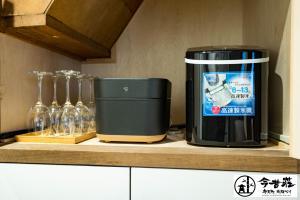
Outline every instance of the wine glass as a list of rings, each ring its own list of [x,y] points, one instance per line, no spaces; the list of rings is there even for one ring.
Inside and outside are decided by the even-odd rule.
[[[96,130],[95,114],[96,112],[95,104],[94,93],[94,79],[95,77],[91,75],[88,75],[87,78],[89,81],[89,101],[87,105],[88,109],[89,107],[90,115],[90,119],[89,132],[95,132]]]
[[[58,104],[57,99],[57,81],[59,77],[61,77],[62,76],[58,74],[54,74],[53,76],[52,74],[53,84],[53,99],[51,104],[49,108],[50,115],[51,129],[51,134],[54,135],[58,135],[59,133],[59,122],[61,114],[61,106]]]
[[[44,76],[48,75],[52,75],[52,73],[48,72],[34,71],[31,73],[37,76],[38,84],[38,98],[36,104],[32,107],[28,113],[27,120],[27,124],[28,130],[36,132],[39,132],[40,135],[44,136],[49,134],[50,130],[49,131],[50,125],[50,116],[49,109],[43,104],[42,99],[42,81]]]
[[[66,101],[62,109],[62,112],[60,120],[60,130],[63,135],[73,135],[77,134],[76,131],[77,131],[79,126],[76,119],[78,119],[79,112],[74,108],[76,107],[72,105],[70,101],[70,80],[72,76],[76,76],[81,73],[80,72],[71,70],[60,70],[62,71],[57,71],[58,74],[62,74],[65,76],[66,80]]]
[[[75,108],[78,112],[79,114],[77,120],[77,121],[79,124],[79,128],[78,132],[80,132],[83,134],[88,132],[90,124],[90,112],[87,106],[84,105],[82,101],[82,82],[84,78],[85,80],[86,75],[82,74],[80,74],[76,76],[78,83],[78,100],[75,106]]]

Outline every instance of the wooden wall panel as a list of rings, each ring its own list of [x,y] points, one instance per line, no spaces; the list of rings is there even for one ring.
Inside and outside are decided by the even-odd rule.
[[[243,30],[244,44],[249,45],[257,45],[262,46],[270,50],[269,83],[269,132],[279,134],[289,135],[290,105],[290,44],[291,28],[290,21],[291,23],[290,8],[290,0],[244,0],[244,23]],[[284,135],[282,139],[287,140]]]
[[[121,0],[119,1],[123,1],[126,7],[128,7],[130,11],[135,12],[139,6],[142,1],[140,0]]]
[[[27,1],[21,0],[1,0],[1,4],[3,9],[2,11],[2,15],[9,16],[7,15],[11,16],[13,15],[15,16],[20,15],[24,15],[31,14],[29,15],[40,14],[45,13],[45,12],[53,0],[25,0]]]
[[[1,13],[7,26],[6,32],[34,43],[43,47],[47,47],[60,53],[64,51],[66,55],[73,55],[81,59],[92,58],[105,58],[110,57],[110,50],[128,23],[138,7],[142,2],[142,0],[59,0],[30,0],[26,1],[20,0],[0,0],[2,2],[3,12]]]
[[[243,5],[241,0],[227,0],[225,4],[223,0],[188,0],[184,1],[180,0],[145,0],[122,34],[112,50],[113,58],[110,60],[94,60],[82,65],[82,72],[92,74],[102,77],[159,77],[168,78],[172,83],[172,119],[173,123],[185,123],[185,66],[184,59],[187,48],[198,46],[215,45],[227,45],[242,44],[243,40],[242,36],[243,12]]]
[[[61,22],[62,22],[72,29],[102,45],[108,49],[110,49],[119,35],[126,26],[132,15],[132,13],[128,7],[123,3],[119,0],[88,0],[91,2],[88,3],[84,0],[78,0],[74,1],[66,0],[61,0],[57,1],[54,1],[49,10],[50,11],[46,14],[51,16]],[[136,0],[135,5],[137,6],[141,3]]]
[[[0,84],[2,87],[1,114],[0,118],[1,122],[1,132],[5,132],[23,129],[26,129],[26,119],[27,113],[30,107],[35,104],[37,97],[37,82],[35,77],[28,75],[28,72],[34,70],[39,70],[54,71],[60,68],[72,68],[80,71],[80,62],[28,43],[4,34],[0,34]],[[43,97],[44,103],[49,104],[52,98],[52,81],[48,78],[44,81],[43,92],[44,90]],[[59,97],[60,103],[63,103],[65,90],[64,81],[61,80],[59,84]],[[75,100],[77,91],[76,84],[72,83],[73,100]]]

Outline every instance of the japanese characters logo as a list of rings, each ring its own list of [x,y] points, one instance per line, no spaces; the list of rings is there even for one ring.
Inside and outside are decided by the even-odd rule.
[[[287,175],[277,174],[270,174],[266,175],[253,175],[249,176],[247,175],[235,176],[234,181],[234,187],[235,197],[284,197],[284,199],[289,198],[293,198],[297,197],[297,175],[293,175],[285,174]]]
[[[202,101],[203,115],[206,116],[255,116],[255,101],[254,72],[246,72],[211,72],[203,73],[202,90],[202,94],[203,98]]]

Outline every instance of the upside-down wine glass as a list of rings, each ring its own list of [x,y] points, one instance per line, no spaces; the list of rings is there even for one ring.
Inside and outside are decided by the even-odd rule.
[[[84,78],[85,80],[86,76],[87,75],[81,74],[80,74],[76,76],[78,83],[78,100],[75,106],[75,107],[79,114],[77,120],[79,124],[79,130],[77,130],[83,134],[88,132],[90,124],[90,112],[88,107],[83,104],[82,99],[82,83]]]
[[[61,113],[61,106],[58,104],[57,99],[57,81],[59,77],[61,77],[62,76],[58,74],[54,74],[52,77],[53,81],[53,99],[51,104],[49,108],[50,115],[51,127],[51,135],[55,135],[54,136],[59,134],[59,129]]]
[[[95,77],[91,75],[88,75],[87,78],[89,81],[89,101],[87,107],[89,108],[90,114],[90,119],[89,132],[95,132],[96,130],[96,126],[95,117],[96,111],[94,95],[94,79]]]
[[[78,116],[79,114],[75,108],[70,101],[70,80],[72,76],[77,76],[80,72],[75,71],[71,70],[60,70],[62,71],[57,71],[58,74],[62,74],[65,76],[66,80],[66,101],[62,109],[62,112],[60,120],[60,130],[61,134],[66,135],[73,135],[77,134],[76,130],[77,131],[79,126],[77,122]]]
[[[36,132],[40,133],[39,134],[44,136],[49,134],[50,130],[49,131],[50,125],[50,115],[49,110],[47,106],[43,104],[42,99],[42,85],[43,77],[47,75],[52,75],[52,73],[48,72],[34,71],[31,73],[37,76],[38,84],[38,98],[36,104],[32,107],[28,113],[27,120],[27,124],[28,130]]]

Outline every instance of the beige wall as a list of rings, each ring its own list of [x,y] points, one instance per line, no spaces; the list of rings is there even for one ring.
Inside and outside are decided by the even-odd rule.
[[[243,20],[243,5],[241,0],[225,0],[210,0],[145,0],[115,45],[114,50],[115,55],[111,61],[107,60],[98,60],[96,64],[82,64],[82,72],[92,74],[102,77],[161,77],[168,78],[172,83],[172,121],[175,123],[185,123],[185,68],[184,59],[187,48],[198,46],[213,45],[221,45],[242,44],[243,40],[242,30]]]
[[[244,44],[249,45],[257,45],[262,46],[270,50],[269,83],[269,132],[271,133],[289,135],[290,107],[290,49],[291,25],[290,0],[244,0],[244,23],[243,30]],[[283,137],[282,139],[287,139]]]
[[[177,0],[145,0],[115,45],[113,51],[113,59],[95,60],[81,66],[84,73],[94,74],[101,77],[164,77],[170,79],[173,85],[172,104],[172,118],[175,123],[184,123],[185,117],[185,66],[183,59],[187,48],[196,46],[241,44],[262,46],[270,50],[271,58],[270,64],[269,117],[269,132],[289,135],[289,100],[290,42],[290,0],[228,0],[225,5],[224,0],[189,0],[185,1]]]
[[[1,112],[0,121],[1,119],[1,132],[5,132],[26,129],[26,118],[29,108],[35,104],[37,96],[37,82],[35,77],[27,74],[33,70],[54,71],[60,68],[72,68],[80,71],[80,62],[28,43],[4,34],[0,34],[0,81],[2,89]],[[44,103],[49,104],[52,97],[53,90],[52,87],[52,83],[49,77],[44,83],[43,90],[44,92],[43,97]],[[60,102],[64,101],[64,83],[61,79],[60,84]],[[76,96],[76,92],[72,92],[74,97]],[[73,84],[73,91],[75,88],[75,84]]]
[[[300,61],[299,57],[300,53],[300,0],[292,0],[292,23],[291,28],[292,32],[291,41],[291,70],[290,74],[291,78],[290,82],[291,84],[291,102],[290,100],[291,120],[290,126],[292,139],[291,142],[291,150],[290,152],[293,157],[300,159],[300,122],[299,118],[300,108],[300,81],[299,77],[300,71]]]

